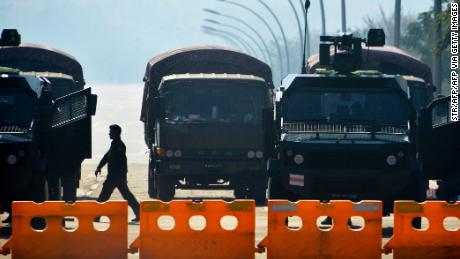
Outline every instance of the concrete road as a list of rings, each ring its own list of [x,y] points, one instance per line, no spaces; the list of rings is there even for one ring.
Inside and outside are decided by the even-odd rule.
[[[95,168],[95,164],[84,164],[83,168],[81,184],[80,188],[78,192],[79,199],[84,199],[93,200],[97,198],[101,190],[102,184],[105,179],[105,173],[103,170],[103,176],[96,179],[93,173]],[[138,200],[148,200],[147,187],[147,165],[139,164],[129,164],[128,184],[132,191]],[[233,198],[232,191],[216,191],[196,190],[192,191],[188,190],[179,190],[176,195],[176,198],[191,198],[195,197],[218,198]],[[256,210],[256,245],[266,235],[267,223],[267,207],[258,207]],[[381,244],[387,243],[391,235],[393,224],[392,217],[384,217],[383,221],[384,237]],[[139,234],[139,224],[128,224],[129,234],[129,242],[131,243]],[[110,199],[123,199],[117,189]],[[101,228],[107,227],[108,223],[102,218],[102,222],[96,225]],[[135,218],[133,212],[129,209],[129,219]],[[266,258],[266,254],[257,254],[256,258]],[[5,235],[1,235],[0,244],[5,242]],[[456,221],[449,224],[454,227],[458,227]],[[138,258],[138,254],[128,256],[130,258]],[[384,255],[383,258],[392,258],[392,255]],[[74,227],[71,221],[68,227]],[[426,221],[422,224],[426,227]],[[4,218],[6,215],[2,215]]]

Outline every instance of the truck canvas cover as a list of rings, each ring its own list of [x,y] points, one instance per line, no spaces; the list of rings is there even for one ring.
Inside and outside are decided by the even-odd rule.
[[[370,47],[372,48],[363,47],[362,54],[363,59],[362,68],[364,70],[377,70],[383,73],[388,74],[411,75],[423,79],[427,84],[432,85],[432,75],[430,67],[418,59],[412,56],[400,49],[392,46],[385,46],[383,47]],[[319,54],[315,54],[309,58],[307,68],[308,73],[314,73],[315,69],[320,68],[320,63]],[[333,52],[331,52],[331,59],[335,58]]]
[[[268,88],[273,88],[272,75],[270,67],[265,63],[255,58],[240,52],[216,46],[196,46],[192,47],[177,49],[163,53],[155,57],[148,62],[144,78],[145,85],[141,117],[141,121],[147,122],[146,113],[147,105],[149,101],[149,96],[156,96],[157,91],[163,77],[168,75],[189,73],[194,74],[202,73],[231,74],[237,74],[254,75],[262,78],[266,81]]]
[[[19,46],[4,46],[0,47],[0,66],[16,68],[22,71],[28,72],[32,71],[39,72],[49,72],[60,73],[72,76],[78,87],[82,89],[85,84],[83,74],[82,67],[78,61],[75,58],[68,54],[59,50],[40,45],[32,44],[23,44]]]

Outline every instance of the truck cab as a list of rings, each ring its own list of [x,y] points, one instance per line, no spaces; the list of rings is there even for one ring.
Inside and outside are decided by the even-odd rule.
[[[47,82],[41,78],[30,76],[21,76],[17,71],[0,68],[0,147],[1,174],[0,184],[1,210],[8,209],[14,196],[22,192],[28,192],[24,196],[35,201],[42,201],[45,199],[44,182],[44,173],[45,167],[43,154],[40,153],[40,143],[38,140],[38,132],[43,129],[44,120],[39,120],[39,114],[45,111],[40,108],[50,100],[47,91]]]
[[[176,50],[159,55],[149,62],[145,78],[146,84],[144,94],[143,115],[146,142],[150,149],[149,178],[149,196],[167,201],[173,199],[176,189],[232,189],[236,198],[254,198],[259,205],[265,203],[267,182],[266,167],[266,160],[273,155],[274,130],[273,119],[273,85],[271,79],[271,71],[268,65],[254,58],[235,51],[213,46],[203,46]]]
[[[264,201],[266,184],[265,166],[266,152],[263,123],[263,114],[264,108],[270,107],[272,97],[267,90],[267,85],[263,78],[247,75],[220,74],[178,74],[164,77],[159,88],[159,99],[162,103],[160,114],[157,118],[155,137],[155,183],[159,183],[157,191],[161,198],[171,195],[175,187],[188,189],[201,188],[230,188],[235,190],[235,197],[242,198],[246,195],[255,196],[260,200]],[[221,185],[228,182],[229,186]]]
[[[317,199],[321,200],[344,199],[356,201],[367,199],[384,200],[385,211],[390,212],[394,199],[410,199],[421,200],[425,189],[419,164],[416,159],[416,135],[415,110],[406,93],[407,82],[400,76],[354,72],[359,66],[361,50],[362,39],[347,36],[329,37],[323,38],[343,50],[334,61],[339,66],[321,73],[301,75],[289,75],[282,83],[284,90],[276,108],[276,122],[279,141],[276,148],[277,158],[268,162],[269,182],[269,198],[274,199]],[[357,64],[347,67],[348,62]],[[329,56],[329,49],[323,52]]]

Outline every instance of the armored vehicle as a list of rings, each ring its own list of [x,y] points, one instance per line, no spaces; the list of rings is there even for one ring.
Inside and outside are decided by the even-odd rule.
[[[47,198],[60,199],[61,181],[64,186],[65,193],[69,201],[75,200],[75,194],[79,178],[80,167],[83,160],[91,157],[91,116],[95,114],[96,96],[91,94],[91,88],[83,89],[84,83],[81,67],[76,60],[64,53],[49,48],[36,45],[21,45],[16,41],[9,45],[0,47],[0,66],[9,66],[15,69],[3,68],[1,72],[0,85],[0,166],[2,174],[0,176],[0,207],[4,210],[9,210],[11,200],[34,200],[39,201]],[[3,32],[2,43],[11,42],[4,40],[8,35]]]
[[[415,110],[406,93],[407,83],[402,77],[377,73],[353,72],[362,68],[362,43],[373,46],[383,46],[384,40],[380,39],[383,31],[371,31],[367,41],[347,35],[337,37],[321,36],[321,63],[333,68],[316,74],[290,75],[284,80],[282,86],[284,90],[280,99],[276,106],[276,124],[278,128],[277,159],[269,160],[268,166],[269,176],[269,195],[270,199],[285,198],[293,200],[301,199],[348,199],[356,201],[364,199],[378,199],[384,201],[386,212],[390,211],[393,199],[423,199],[426,181],[422,180],[420,166],[416,161],[415,122]],[[335,60],[330,64],[330,46],[334,46]]]
[[[420,142],[420,153],[423,163],[424,174],[429,179],[435,179],[440,180],[440,187],[437,196],[442,199],[448,200],[457,198],[460,193],[460,165],[457,160],[460,149],[460,122],[451,120],[451,97],[447,96],[435,100],[423,110],[421,119]]]
[[[266,196],[266,160],[273,152],[273,87],[271,71],[268,65],[250,56],[232,50],[209,46],[202,46],[175,50],[160,55],[149,61],[144,79],[145,83],[144,98],[141,118],[145,126],[145,139],[147,146],[151,149],[149,168],[149,195],[164,200],[172,200],[176,188],[193,189],[233,189],[237,198],[255,198],[258,203],[264,203]]]

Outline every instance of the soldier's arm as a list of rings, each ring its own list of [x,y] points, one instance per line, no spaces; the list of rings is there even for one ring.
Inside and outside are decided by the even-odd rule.
[[[100,171],[107,163],[108,162],[108,158],[110,150],[108,151],[107,151],[99,163],[97,167],[96,171]]]

